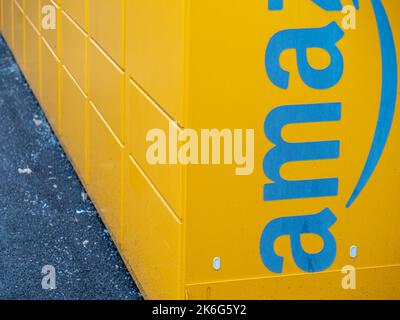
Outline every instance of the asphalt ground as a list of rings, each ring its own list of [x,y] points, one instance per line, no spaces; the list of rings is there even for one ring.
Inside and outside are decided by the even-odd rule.
[[[85,191],[67,157],[50,127],[37,101],[20,71],[5,42],[0,35],[0,299],[55,300],[132,300],[141,299],[140,293],[125,267],[105,227],[101,221],[90,199],[85,199]]]

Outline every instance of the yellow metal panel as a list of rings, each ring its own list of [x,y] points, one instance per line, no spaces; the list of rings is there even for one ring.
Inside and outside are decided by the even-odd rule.
[[[64,66],[62,72],[61,99],[61,125],[62,131],[61,138],[62,142],[68,152],[76,170],[77,170],[81,178],[85,180],[86,174],[86,132],[87,98],[78,85],[73,79]]]
[[[91,36],[100,46],[103,50],[107,52],[110,56],[119,66],[123,68],[125,67],[124,58],[124,50],[125,34],[124,30],[125,26],[125,17],[124,6],[125,0],[116,0],[112,1],[106,0],[89,0],[89,32]]]
[[[23,12],[24,8],[24,0],[14,0],[22,10]]]
[[[41,0],[41,8],[43,9],[44,7],[51,6],[55,9],[56,15],[56,27],[55,29],[46,27],[45,29],[41,24],[41,34],[51,49],[57,56],[58,57],[60,56],[59,47],[59,33],[60,13],[60,9],[56,2],[55,2],[51,0]],[[43,13],[41,15],[42,19],[45,17]],[[46,14],[50,14],[47,12],[46,10]]]
[[[63,0],[65,14],[61,30],[42,30],[41,103],[53,126],[62,121],[62,140],[125,259],[148,298],[222,299],[227,298],[399,298],[400,251],[397,222],[400,172],[398,168],[400,129],[398,73],[400,52],[400,8],[397,0],[354,1],[357,23],[354,31],[342,27],[343,15],[340,1],[230,1],[92,0],[77,2]],[[236,176],[238,165],[153,166],[146,160],[147,134],[152,128],[167,131],[173,121],[188,129],[255,129],[254,170],[249,176]],[[3,33],[17,56],[21,56],[23,33],[16,26],[21,25],[21,11],[14,1],[3,0]],[[352,265],[357,272],[357,290],[343,290],[341,268]],[[26,48],[34,48],[37,35],[27,21]],[[59,118],[59,81],[63,66],[63,110]],[[37,59],[33,56],[27,60],[27,78],[35,77],[33,65]],[[82,25],[87,23],[89,28],[86,43]],[[42,0],[42,5],[62,3]],[[28,18],[34,9],[26,6]],[[89,98],[83,92],[87,85]]]
[[[187,123],[190,128],[255,128],[255,170],[251,176],[237,177],[233,166],[217,167],[187,167],[186,249],[187,283],[194,286],[199,283],[210,283],[210,291],[223,285],[227,297],[244,297],[238,292],[229,293],[234,286],[232,281],[242,279],[241,288],[247,292],[253,290],[256,297],[291,297],[296,291],[285,278],[293,276],[295,282],[306,287],[307,277],[300,276],[318,267],[310,263],[308,269],[293,257],[289,236],[278,237],[276,242],[261,242],[264,228],[274,222],[296,221],[297,217],[317,214],[328,207],[338,219],[329,230],[334,237],[336,245],[334,261],[313,277],[319,285],[314,290],[313,297],[325,298],[346,296],[337,276],[326,282],[326,273],[340,271],[345,265],[352,265],[359,270],[374,268],[378,278],[390,277],[399,270],[388,266],[398,266],[400,262],[397,225],[399,172],[397,167],[400,113],[395,114],[393,127],[382,159],[370,183],[353,206],[345,208],[365,164],[374,136],[380,106],[382,67],[380,39],[374,10],[371,1],[362,2],[357,14],[359,27],[355,30],[344,31],[338,45],[345,62],[343,75],[338,84],[329,89],[314,90],[307,86],[299,75],[295,51],[284,52],[280,59],[284,69],[290,71],[289,89],[280,89],[271,82],[265,69],[266,48],[274,35],[283,30],[326,26],[336,20],[341,27],[342,12],[326,12],[310,1],[285,2],[284,11],[268,11],[265,3],[257,1],[232,2],[207,0],[190,3],[190,33],[188,77],[188,108]],[[264,157],[274,146],[264,134],[264,124],[269,113],[279,106],[326,102],[342,102],[342,116],[340,121],[289,126],[284,132],[284,140],[295,142],[337,140],[341,143],[340,156],[333,160],[292,163],[283,166],[279,173],[286,179],[297,180],[338,177],[340,187],[336,196],[298,197],[294,199],[263,200],[263,186],[272,182],[263,170]],[[400,40],[399,26],[400,12],[397,1],[383,1],[397,44]],[[309,253],[319,253],[325,245],[317,235],[305,235],[301,236],[302,249]],[[270,245],[284,261],[282,274],[270,270],[265,263],[272,262],[271,256],[266,254],[261,245]],[[359,286],[360,296],[376,291],[375,297],[382,297],[383,286],[373,281],[371,275],[371,281]],[[308,56],[313,67],[324,68],[330,63],[326,54],[311,50]],[[266,293],[261,283],[272,277],[278,277],[277,282],[271,282],[271,290]],[[222,267],[218,272],[212,268],[213,257],[221,257]],[[358,246],[358,256],[354,260],[350,255],[351,246]],[[257,279],[259,285],[252,287],[250,279]],[[391,291],[390,296],[399,296],[398,291]],[[299,151],[296,156],[308,156]],[[213,178],[211,184],[205,177]],[[237,23],[238,19],[249,23]],[[300,192],[307,193],[305,186]],[[207,47],[213,50],[200,50]]]
[[[132,158],[129,157],[127,166],[126,211],[124,225],[124,254],[128,263],[138,280],[144,294],[151,299],[183,299],[183,282],[181,261],[182,227],[146,178]]]
[[[40,100],[43,108],[54,130],[60,133],[59,120],[59,83],[60,63],[58,59],[43,40],[41,48],[42,56],[41,84],[41,98]]]
[[[12,0],[3,0],[3,26],[2,33],[5,39],[11,48],[13,47],[12,35],[13,31],[13,21],[12,23],[13,15],[13,11],[14,1]]]
[[[357,272],[357,290],[343,290],[341,284],[344,276],[341,271],[332,272],[328,272],[321,274],[305,274],[297,276],[280,276],[268,278],[239,280],[231,282],[208,283],[189,286],[186,287],[188,298],[192,300],[200,300],[243,299],[241,300],[268,299],[274,300],[281,299],[289,300],[320,299],[350,300],[357,299],[398,299],[400,294],[400,266],[394,266],[392,267],[360,269]],[[321,295],[321,290],[325,291]]]
[[[127,2],[126,17],[127,29],[127,68],[129,77],[133,78],[136,82],[146,92],[174,119],[184,126],[183,117],[183,91],[184,53],[183,49],[184,29],[184,0],[173,0],[169,1],[157,0],[132,0]]]
[[[39,48],[41,41],[40,35],[39,35],[30,21],[26,20],[25,25],[26,34],[25,45],[25,56],[26,60],[25,69],[25,75],[31,87],[37,98],[40,98],[40,85],[39,70],[40,66],[39,61]]]
[[[3,29],[3,0],[0,0],[0,33]]]
[[[181,172],[182,168],[179,164],[171,165],[158,165],[150,164],[147,158],[146,150],[148,146],[147,135],[151,129],[156,128],[168,132],[170,127],[175,129],[177,135],[180,129],[173,120],[172,120],[160,109],[139,89],[135,83],[130,80],[128,84],[127,115],[127,148],[129,153],[137,162],[154,184],[176,215],[182,218],[180,204],[182,189],[182,179]]]
[[[24,14],[20,7],[15,3],[14,3],[13,26],[13,43],[14,55],[21,69],[24,69]]]
[[[25,12],[26,16],[31,22],[38,31],[40,27],[39,24],[40,13],[39,8],[39,0],[29,0],[25,1]]]
[[[62,10],[66,12],[79,26],[85,30],[87,30],[86,17],[87,0],[62,0]]]
[[[90,41],[89,50],[89,96],[91,100],[96,106],[104,119],[121,142],[123,142],[122,122],[123,108],[123,98],[125,83],[123,71],[108,57],[106,53],[99,48],[93,41]]]
[[[123,147],[107,125],[92,103],[89,108],[88,153],[88,188],[91,195],[115,242],[121,246],[121,217],[122,195],[123,154]]]
[[[87,56],[87,35],[81,31],[81,29],[67,16],[63,12],[61,20],[61,39],[60,44],[62,49],[61,60],[62,62],[67,68],[79,85],[82,90],[86,92],[87,90],[86,86]]]

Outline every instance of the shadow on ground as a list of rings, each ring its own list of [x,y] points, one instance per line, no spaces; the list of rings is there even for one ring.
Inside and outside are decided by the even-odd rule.
[[[0,37],[0,299],[133,299],[140,299],[139,291],[132,280],[97,213],[91,201],[81,196],[84,190],[70,163],[49,126],[35,98],[13,59],[4,40]],[[42,288],[42,268],[47,265],[54,266],[56,271],[56,290],[46,290]]]

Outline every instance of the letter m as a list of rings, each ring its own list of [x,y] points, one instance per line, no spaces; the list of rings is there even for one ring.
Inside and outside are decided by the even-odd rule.
[[[286,142],[282,137],[282,130],[287,125],[293,124],[338,121],[341,119],[341,103],[326,103],[324,104],[314,104],[283,106],[277,108],[271,111],[267,117],[265,123],[265,133],[267,137],[275,146],[265,156],[263,165],[265,175],[274,182],[264,186],[264,201],[271,201],[295,199],[336,196],[338,193],[338,178],[308,180],[294,181],[285,180],[282,176],[280,172],[283,165],[290,162],[295,162],[317,160],[335,159],[339,158],[340,152],[340,141],[326,141],[295,143]]]

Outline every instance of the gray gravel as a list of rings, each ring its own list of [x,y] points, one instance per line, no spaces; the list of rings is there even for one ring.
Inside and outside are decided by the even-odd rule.
[[[42,111],[14,60],[4,41],[0,35],[0,299],[67,299],[72,300],[81,299],[90,300],[94,299],[131,300],[141,299],[140,294],[124,265],[115,247],[89,198],[85,202],[81,194],[84,190],[71,165],[48,124]],[[47,265],[54,266],[56,273],[56,290],[46,290],[42,288],[42,268]]]

